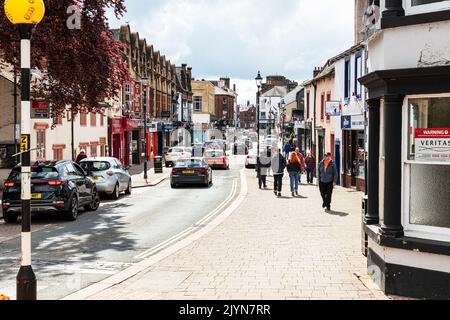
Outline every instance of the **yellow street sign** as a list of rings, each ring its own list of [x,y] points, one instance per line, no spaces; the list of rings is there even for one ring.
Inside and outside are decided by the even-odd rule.
[[[30,139],[30,135],[21,135],[20,142],[20,152],[25,152],[29,151],[30,147],[30,143],[29,145]]]
[[[8,19],[14,24],[30,24],[35,25],[41,22],[45,14],[45,5],[43,0],[6,0],[4,6],[5,13]]]

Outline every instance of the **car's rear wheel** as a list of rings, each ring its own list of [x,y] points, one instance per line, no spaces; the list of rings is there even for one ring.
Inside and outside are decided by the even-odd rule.
[[[86,211],[95,211],[99,208],[100,202],[100,198],[99,194],[95,189],[93,196],[93,198],[90,204],[84,207]]]
[[[19,215],[18,213],[10,213],[4,212],[3,214],[3,218],[6,223],[16,223]]]
[[[125,192],[126,194],[127,195],[131,195],[132,191],[132,182],[130,178],[127,188]]]
[[[67,221],[73,221],[77,220],[78,214],[78,199],[76,195],[73,195],[71,200],[70,203],[69,210],[65,212],[65,217]]]
[[[114,189],[112,194],[111,195],[112,199],[116,200],[119,199],[120,195],[120,193],[119,184],[117,183]]]
[[[173,183],[171,183],[171,187],[172,189],[176,189],[177,188],[177,184]]]

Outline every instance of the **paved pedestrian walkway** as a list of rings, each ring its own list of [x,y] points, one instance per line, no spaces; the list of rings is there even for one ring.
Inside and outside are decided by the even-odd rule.
[[[322,203],[317,186],[302,186],[300,198],[292,198],[288,189],[284,189],[284,198],[276,198],[271,190],[261,191],[257,189],[257,183],[253,170],[246,172],[248,187],[248,194],[245,200],[228,218],[209,233],[180,250],[125,281],[90,297],[90,299],[140,299],[145,300],[158,299],[223,299],[227,300],[246,299],[388,299],[373,284],[366,274],[366,260],[361,253],[361,193],[341,188],[336,189],[333,205],[334,211],[326,214],[321,207]],[[287,178],[284,186],[288,188]]]
[[[170,177],[170,169],[163,167],[163,174],[155,174],[154,168],[153,161],[148,161],[148,170],[147,172],[148,178],[144,179],[144,164],[138,165],[133,165],[128,172],[132,175],[132,179],[133,187],[136,188],[155,186]]]

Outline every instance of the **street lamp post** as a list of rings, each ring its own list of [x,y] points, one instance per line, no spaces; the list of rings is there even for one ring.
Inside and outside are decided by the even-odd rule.
[[[282,124],[281,132],[282,138],[282,146],[284,146],[285,138],[285,116],[286,118],[285,109],[285,103],[284,99],[282,99],[280,104],[281,106],[280,110],[281,108]]]
[[[143,101],[144,124],[144,131],[145,147],[145,151],[144,172],[144,179],[147,180],[148,178],[148,160],[149,162],[148,154],[149,152],[147,127],[147,101]],[[141,80],[142,86],[143,84],[143,89],[146,92],[148,84],[149,81],[147,76],[145,74],[144,76]],[[145,100],[147,100],[147,94],[146,94],[142,96],[145,96]]]
[[[17,276],[17,300],[37,300],[37,286],[36,277],[32,268],[31,261],[31,172],[30,141],[31,128],[30,119],[30,105],[31,59],[31,38],[33,29],[43,18],[45,14],[45,6],[42,0],[6,0],[4,4],[5,13],[10,22],[18,27],[21,40],[21,132],[20,142],[21,162],[21,189],[22,211],[21,248],[22,253],[21,266]]]
[[[260,72],[259,70],[257,76],[255,79],[258,90],[257,93],[257,102],[256,100],[257,106],[257,135],[258,139],[257,144],[257,167],[259,170],[260,162],[260,91],[262,84],[263,80],[261,76]]]

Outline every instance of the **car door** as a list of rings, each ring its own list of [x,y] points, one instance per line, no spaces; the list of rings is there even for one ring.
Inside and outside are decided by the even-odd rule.
[[[80,184],[80,189],[82,194],[83,200],[82,199],[83,204],[89,203],[91,202],[93,190],[95,185],[93,181],[84,171],[78,164],[74,163],[72,163],[75,170],[76,174],[79,178]]]
[[[128,176],[123,169],[123,165],[122,164],[118,159],[114,159],[113,162],[113,166],[114,172],[117,176],[119,181],[119,190],[122,191],[126,190],[126,189],[128,185]]]
[[[70,162],[65,164],[65,173],[68,178],[69,181],[76,187],[79,203],[84,201],[85,194],[84,179],[79,176],[74,166],[73,167],[73,163]]]

